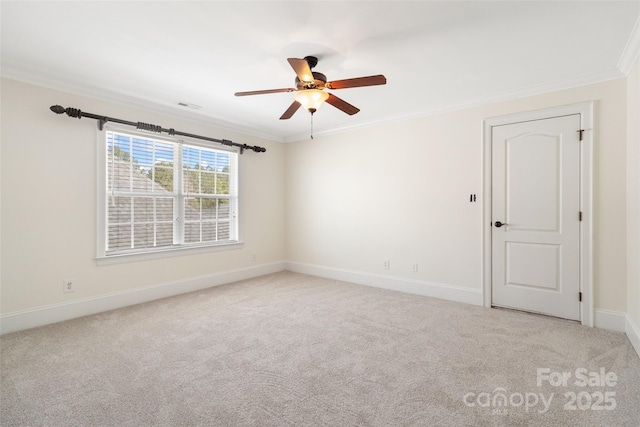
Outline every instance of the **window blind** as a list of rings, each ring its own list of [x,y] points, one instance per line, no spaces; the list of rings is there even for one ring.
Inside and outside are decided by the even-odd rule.
[[[106,131],[107,188],[105,193],[107,212],[105,254],[112,254],[135,251],[149,251],[178,246],[217,244],[237,241],[237,153],[173,141],[143,137],[138,135]]]

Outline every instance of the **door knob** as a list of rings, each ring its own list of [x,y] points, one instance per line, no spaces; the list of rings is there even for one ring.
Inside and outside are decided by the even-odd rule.
[[[503,223],[500,221],[496,221],[495,224],[496,227],[499,228],[503,226],[509,225],[505,223]]]

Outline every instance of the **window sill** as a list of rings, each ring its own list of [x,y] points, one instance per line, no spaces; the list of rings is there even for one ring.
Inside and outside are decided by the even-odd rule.
[[[175,247],[158,250],[151,252],[138,252],[109,255],[101,255],[96,257],[96,264],[100,266],[134,262],[168,258],[179,256],[194,255],[204,253],[224,251],[242,249],[244,242],[229,243],[213,245],[180,247]]]

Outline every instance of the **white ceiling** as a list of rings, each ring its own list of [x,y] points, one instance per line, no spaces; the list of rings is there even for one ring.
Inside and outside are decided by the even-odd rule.
[[[2,76],[193,118],[278,141],[292,141],[309,138],[310,115],[301,109],[289,120],[278,120],[293,100],[292,92],[236,98],[233,92],[294,87],[295,74],[285,59],[316,55],[320,60],[315,70],[334,80],[378,74],[387,76],[388,85],[338,90],[332,92],[362,110],[352,117],[325,103],[314,116],[314,131],[316,135],[380,122],[433,113],[624,76],[629,47],[637,48],[640,1],[535,1],[531,2],[443,1],[253,1],[175,1],[89,1],[1,1]],[[177,106],[178,101],[203,106],[199,111]],[[137,122],[136,117],[117,117]]]

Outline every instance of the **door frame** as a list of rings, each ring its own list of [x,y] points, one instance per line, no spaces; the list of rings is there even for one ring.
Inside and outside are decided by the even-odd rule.
[[[482,228],[483,278],[482,299],[484,307],[491,307],[492,291],[492,262],[491,239],[493,229],[491,225],[492,219],[492,164],[491,160],[492,148],[492,127],[576,114],[580,114],[580,129],[584,130],[580,148],[580,210],[582,214],[580,225],[580,291],[582,295],[582,300],[580,304],[580,317],[582,325],[594,327],[593,274],[593,159],[594,123],[593,119],[594,109],[594,101],[580,103],[488,118],[483,121],[483,182],[482,187],[483,195]]]

